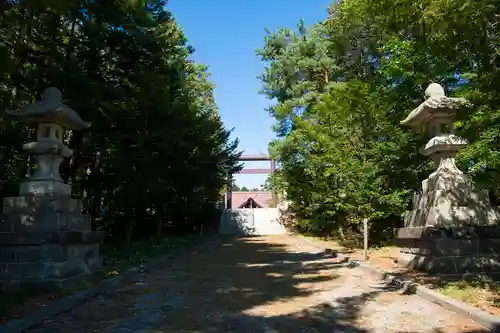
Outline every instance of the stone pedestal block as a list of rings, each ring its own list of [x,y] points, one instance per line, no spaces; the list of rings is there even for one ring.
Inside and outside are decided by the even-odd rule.
[[[81,206],[80,200],[62,196],[55,197],[45,196],[23,196],[5,198],[3,204],[3,213],[0,218],[0,282],[3,288],[23,288],[28,285],[35,288],[62,287],[76,280],[87,277],[99,271],[101,267],[101,262],[99,254],[99,245],[103,238],[103,233],[91,231],[91,221],[90,216],[80,214]]]
[[[80,200],[75,199],[67,196],[33,196],[29,196],[7,197],[3,199],[3,208],[2,212],[5,214],[16,213],[25,213],[30,212],[42,206],[47,206],[57,212],[75,213],[80,214],[82,208]]]
[[[71,283],[75,279],[80,279],[98,272],[101,268],[101,262],[99,258],[99,244],[46,244],[38,245],[16,244],[0,248],[0,280],[4,282],[4,287],[17,288],[27,285],[38,285],[49,284],[52,286],[64,287],[67,283]]]
[[[61,181],[47,180],[32,180],[25,182],[20,185],[20,195],[22,196],[26,195],[45,196],[51,196],[55,194],[60,195],[64,195],[69,197],[71,194],[71,187],[67,184],[62,183]]]
[[[78,200],[67,197],[47,197],[22,196],[22,197],[12,197],[4,199],[3,210],[4,215],[2,221],[0,221],[0,232],[14,232],[57,231],[87,231],[91,229],[91,221],[90,216],[80,214],[81,204]]]
[[[436,274],[455,275],[460,275],[464,273],[475,273],[490,274],[500,272],[500,226],[494,226],[439,227],[434,226],[424,226],[420,227],[409,227],[397,229],[397,240],[403,248],[398,259],[398,263],[409,268],[423,270]]]
[[[454,134],[454,118],[459,109],[471,107],[466,99],[446,97],[444,87],[432,82],[425,91],[425,101],[409,113],[409,114],[400,124],[414,128],[418,132],[427,132],[432,138],[419,150],[422,154],[431,158],[436,166],[436,170],[423,181],[421,193],[413,195],[413,209],[404,215],[405,228],[396,229],[396,237],[405,248],[401,252],[400,263],[411,268],[417,268],[442,274],[454,274],[472,272],[500,271],[498,247],[500,214],[499,208],[491,205],[487,192],[475,188],[473,181],[456,166],[455,157],[458,151],[467,145],[468,141]]]

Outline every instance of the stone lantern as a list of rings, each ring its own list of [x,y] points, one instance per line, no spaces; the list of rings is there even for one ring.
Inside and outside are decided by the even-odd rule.
[[[62,103],[62,93],[56,88],[48,88],[43,95],[42,101],[25,106],[20,110],[6,113],[36,128],[36,141],[24,144],[23,150],[32,155],[36,163],[36,169],[33,175],[20,185],[19,196],[4,198],[2,214],[0,220],[0,270],[0,281],[3,288],[42,284],[54,286],[62,286],[67,282],[99,271],[101,264],[99,253],[99,245],[103,236],[102,232],[91,231],[91,216],[81,215],[81,201],[71,197],[71,187],[62,180],[59,171],[61,162],[72,155],[73,151],[63,143],[64,131],[68,129],[73,131],[87,129],[91,125],[83,121],[74,110]]]
[[[405,246],[402,251],[399,262],[407,266],[445,273],[460,273],[465,271],[486,269],[481,263],[488,262],[497,268],[496,253],[492,256],[491,251],[481,252],[482,245],[486,242],[493,249],[499,249],[498,239],[500,235],[498,224],[500,213],[498,209],[490,204],[488,192],[475,190],[473,182],[455,165],[455,156],[460,149],[467,145],[467,141],[454,134],[454,118],[459,108],[471,106],[469,102],[462,98],[451,98],[446,96],[443,87],[435,83],[431,83],[425,92],[426,100],[409,114],[401,123],[420,132],[427,132],[432,138],[421,148],[420,152],[434,161],[436,169],[429,177],[422,182],[422,191],[413,196],[413,209],[404,215],[405,227],[396,229],[396,235],[400,243]]]
[[[73,152],[68,146],[64,145],[63,140],[65,129],[72,130],[82,130],[90,127],[90,124],[83,121],[76,112],[61,102],[62,96],[61,92],[56,88],[49,88],[44,91],[42,102],[28,105],[17,112],[6,112],[11,116],[16,117],[28,124],[37,126],[36,133],[36,141],[29,143],[23,144],[23,150],[34,157],[36,164],[36,171],[27,181],[21,184],[20,189],[20,195],[53,195],[70,196],[70,186],[64,183],[59,173],[60,165],[63,160],[72,156]]]

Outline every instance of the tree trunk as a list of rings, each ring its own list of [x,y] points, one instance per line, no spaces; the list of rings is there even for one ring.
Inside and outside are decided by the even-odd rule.
[[[80,149],[82,145],[83,134],[82,131],[73,131],[70,141],[70,146],[74,151],[73,155],[69,161],[68,170],[68,182],[74,182],[76,179],[77,172],[80,165]]]
[[[125,214],[126,221],[125,240],[126,243],[129,244],[131,243],[133,239],[133,235],[135,227],[136,221],[136,214],[135,209],[132,214]]]
[[[164,216],[163,212],[156,212],[157,215],[158,213],[157,222],[157,228],[156,233],[158,237],[161,237],[163,234]]]
[[[344,234],[342,226],[339,226],[338,229],[338,233],[342,241],[345,241],[345,234]]]

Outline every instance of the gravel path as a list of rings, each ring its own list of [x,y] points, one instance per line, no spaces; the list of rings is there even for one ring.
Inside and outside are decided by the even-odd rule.
[[[356,333],[364,332],[389,333],[404,332],[479,333],[481,328],[477,325],[416,296],[400,295],[398,291],[355,268],[348,268],[297,238],[285,236],[273,236],[241,239],[222,238],[206,249],[181,255],[157,269],[116,290],[112,290],[64,314],[58,316],[29,332],[64,332],[146,333],[219,332],[256,333],[333,332]]]

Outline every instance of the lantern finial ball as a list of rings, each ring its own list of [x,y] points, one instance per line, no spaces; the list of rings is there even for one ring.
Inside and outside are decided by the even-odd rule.
[[[445,92],[443,87],[439,84],[435,83],[431,83],[427,88],[425,91],[425,96],[427,100],[427,98],[436,97],[445,97]]]
[[[50,87],[45,90],[42,95],[42,99],[48,101],[60,103],[62,99],[62,94],[60,90],[54,87]]]

